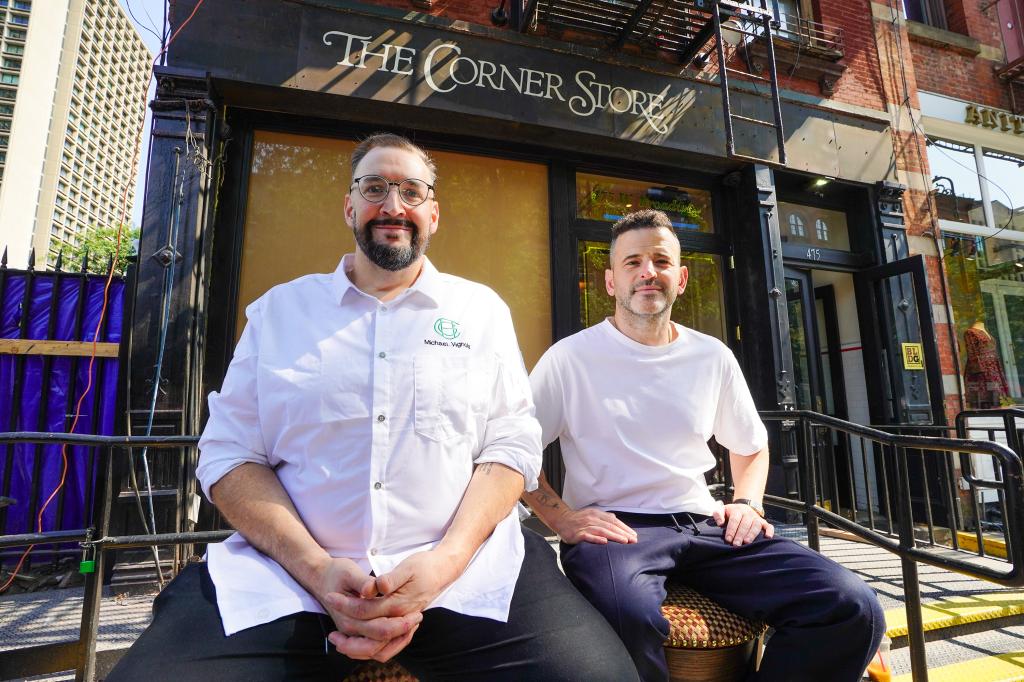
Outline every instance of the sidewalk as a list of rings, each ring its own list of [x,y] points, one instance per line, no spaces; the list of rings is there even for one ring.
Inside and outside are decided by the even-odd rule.
[[[75,637],[78,633],[83,590],[73,589],[0,597],[0,656],[4,650],[61,641]],[[875,589],[885,610],[902,605],[901,571],[899,559],[884,550],[868,545],[823,536],[821,543],[822,552],[856,573]],[[148,624],[153,595],[119,596],[104,597],[101,607],[97,646],[97,652],[117,650],[129,646]],[[928,644],[928,669],[987,655],[1024,650],[1024,626],[999,629]],[[943,570],[918,564],[922,598],[926,602],[958,595],[969,595],[1002,589],[996,585]],[[893,651],[893,671],[896,675],[910,672],[908,647]],[[807,535],[802,527],[779,527],[780,535],[804,542]],[[29,679],[53,681],[73,680],[73,673],[38,677]]]

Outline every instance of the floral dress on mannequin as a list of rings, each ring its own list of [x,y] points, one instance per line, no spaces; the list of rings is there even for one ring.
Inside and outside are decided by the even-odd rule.
[[[964,333],[964,338],[967,358],[964,372],[968,407],[972,409],[999,407],[1001,397],[1010,395],[1008,384],[998,355],[996,341],[981,325],[969,327]]]

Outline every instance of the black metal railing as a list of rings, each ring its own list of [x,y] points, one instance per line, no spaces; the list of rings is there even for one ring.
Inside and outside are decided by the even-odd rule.
[[[834,60],[843,58],[845,50],[843,28],[811,20],[803,17],[781,14],[778,24],[772,28],[777,39],[794,43],[802,51],[808,54]]]
[[[960,479],[967,492],[970,516],[973,521],[974,540],[981,556],[987,556],[986,534],[1000,533],[1005,543],[1010,543],[1009,523],[1007,525],[1005,495],[1001,468],[992,466],[992,462],[981,456],[964,454],[960,458]],[[996,410],[973,410],[961,412],[955,419],[955,432],[958,438],[982,439],[1003,444],[1024,458],[1024,408],[1004,408]]]
[[[794,497],[766,496],[765,503],[803,516],[811,548],[820,550],[819,526],[824,522],[898,555],[902,564],[914,682],[927,680],[920,592],[916,561],[1008,586],[1024,586],[1024,544],[1016,539],[1024,525],[1021,454],[991,440],[940,437],[892,433],[808,411],[761,412],[774,437],[774,446],[796,452],[800,480],[799,491]],[[157,457],[178,456],[197,447],[196,436],[112,437],[41,433],[0,433],[0,445],[31,444],[75,446],[93,451],[97,464],[96,497],[87,528],[0,536],[0,550],[15,547],[77,543],[90,572],[85,572],[85,596],[78,640],[4,651],[0,659],[0,680],[76,669],[76,680],[92,680],[96,665],[95,646],[103,581],[108,568],[107,552],[114,549],[167,545],[200,544],[224,540],[232,531],[177,532],[112,537],[109,532],[114,493],[113,466],[115,457],[131,457],[145,448]],[[1006,557],[996,558],[986,554],[982,542],[973,550],[955,542],[964,521],[953,510],[959,508],[956,475],[961,475],[977,491],[998,490]],[[1009,445],[1020,448],[1019,410],[985,411],[987,419],[1001,414]],[[979,477],[975,461],[962,458],[988,457],[996,475]],[[949,480],[934,490],[928,486],[936,471]],[[942,521],[948,521],[952,536],[941,536]],[[964,421],[965,434],[972,434],[970,413]],[[994,439],[999,437],[997,425],[990,425]],[[944,516],[933,511],[945,505]],[[954,471],[954,463],[960,462],[961,473]],[[9,578],[0,573],[0,586]]]
[[[1024,551],[1016,536],[1024,526],[1022,498],[1022,467],[1020,454],[999,443],[986,440],[892,433],[808,411],[773,411],[760,414],[772,430],[777,446],[797,454],[801,490],[795,499],[771,495],[765,496],[765,504],[802,514],[811,548],[820,550],[819,526],[823,523],[851,533],[868,544],[883,548],[901,559],[913,682],[926,682],[927,672],[917,561],[1006,586],[1024,586]],[[998,474],[990,478],[973,478],[974,489],[997,491],[1004,531],[1005,557],[997,558],[987,555],[980,540],[976,548],[965,547],[958,535],[964,526],[957,491],[960,479],[954,465],[965,457],[986,457]]]
[[[78,682],[94,679],[96,665],[96,640],[103,583],[109,568],[107,552],[116,549],[200,544],[220,541],[230,535],[231,531],[214,531],[183,533],[162,533],[122,536],[109,536],[113,499],[116,493],[113,477],[114,457],[134,457],[145,448],[155,457],[181,456],[183,451],[196,449],[198,438],[190,436],[136,437],[97,436],[31,432],[27,433],[0,433],[0,447],[26,444],[67,446],[96,462],[96,483],[94,501],[86,528],[0,536],[0,551],[16,548],[77,545],[83,559],[84,597],[79,636],[74,640],[0,651],[0,679],[11,679],[75,669]],[[4,564],[6,571],[0,571],[0,586],[7,582],[17,560]],[[44,448],[41,455],[52,452],[53,448]]]

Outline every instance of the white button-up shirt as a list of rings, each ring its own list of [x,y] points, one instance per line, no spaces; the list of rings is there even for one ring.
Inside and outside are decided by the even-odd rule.
[[[213,484],[237,466],[250,461],[273,468],[313,537],[332,556],[350,558],[368,572],[384,575],[410,554],[434,548],[452,522],[477,463],[497,462],[524,474],[528,490],[534,489],[541,464],[540,428],[536,419],[529,385],[508,308],[490,288],[439,272],[427,261],[413,286],[387,303],[357,290],[346,275],[349,254],[332,275],[310,275],[273,288],[246,309],[248,320],[220,392],[209,396],[210,417],[201,439],[197,476],[207,497]],[[236,533],[222,544],[209,546],[208,560],[226,635],[300,611],[324,612],[320,604],[279,565]],[[505,622],[525,551],[517,515],[513,509],[481,547],[463,574],[430,605]]]

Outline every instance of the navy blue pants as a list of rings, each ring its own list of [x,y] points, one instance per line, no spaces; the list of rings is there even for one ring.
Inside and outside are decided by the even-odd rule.
[[[722,529],[707,516],[686,514],[666,515],[616,513],[617,517],[637,531],[638,543],[626,545],[620,543],[561,545],[561,562],[568,577],[605,617],[623,640],[645,682],[669,680],[663,648],[670,626],[660,613],[667,578],[682,582],[738,614],[774,627],[759,670],[752,678],[761,682],[854,682],[860,679],[884,634],[884,615],[873,590],[847,569],[808,548],[790,540],[760,536],[751,544],[735,547],[725,542]]]
[[[513,597],[507,623],[460,614],[443,608],[428,609],[409,646],[397,655],[397,660],[422,682],[437,680],[497,682],[636,682],[637,675],[630,658],[614,632],[559,571],[552,550],[543,538],[524,528],[526,554]],[[153,622],[105,680],[109,682],[268,682],[283,681],[340,682],[359,664],[325,645],[326,635],[335,629],[332,620],[321,614],[301,612],[224,637],[213,584],[204,563],[188,566],[155,600]]]

